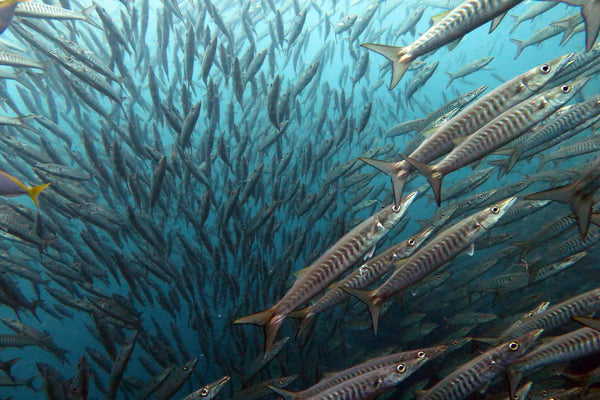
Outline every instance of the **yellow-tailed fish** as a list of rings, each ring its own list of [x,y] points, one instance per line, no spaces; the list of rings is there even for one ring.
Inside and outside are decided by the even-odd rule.
[[[50,183],[43,184],[38,186],[30,187],[26,185],[19,179],[0,168],[0,196],[13,197],[26,194],[30,196],[37,208],[38,204],[37,197]]]

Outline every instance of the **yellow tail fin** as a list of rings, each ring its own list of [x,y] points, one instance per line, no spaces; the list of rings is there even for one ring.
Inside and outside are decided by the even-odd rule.
[[[33,187],[29,187],[28,186],[27,191],[29,195],[32,199],[37,209],[38,207],[39,209],[37,198],[40,193],[47,187],[51,184],[50,183],[46,183],[38,186]]]

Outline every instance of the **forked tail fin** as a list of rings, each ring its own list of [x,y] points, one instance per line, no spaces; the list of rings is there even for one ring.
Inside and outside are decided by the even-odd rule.
[[[396,86],[408,69],[412,60],[404,61],[400,61],[400,56],[404,55],[404,48],[402,47],[371,43],[363,43],[361,46],[382,55],[392,62],[392,76],[389,89],[392,90]]]
[[[27,188],[27,191],[29,195],[32,199],[37,209],[38,207],[39,209],[37,198],[40,193],[51,184],[47,183],[42,185]]]
[[[268,354],[272,349],[278,332],[284,318],[277,318],[274,312],[271,308],[266,310],[248,315],[232,322],[235,324],[251,324],[263,327],[265,336],[264,349],[264,355]]]

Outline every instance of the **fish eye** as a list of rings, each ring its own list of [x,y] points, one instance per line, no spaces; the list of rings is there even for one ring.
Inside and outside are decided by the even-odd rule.
[[[425,352],[421,351],[420,351],[417,353],[417,357],[422,358],[426,357],[425,356]]]
[[[442,218],[446,217],[445,216],[445,213],[441,213],[440,216]]]
[[[520,181],[518,185],[520,186],[524,186],[524,181]]]
[[[571,261],[571,257],[569,256],[565,258],[564,261],[566,262],[570,262]]]
[[[281,384],[285,383],[285,379],[283,378],[282,377],[279,381],[280,385]]]
[[[480,193],[478,196],[478,198],[482,199],[484,197],[483,193]]]
[[[185,371],[188,369],[187,365],[185,365],[181,368]]]
[[[532,313],[531,311],[528,315],[529,317],[533,317],[534,315],[533,311]]]
[[[519,344],[517,342],[513,341],[514,342],[510,342],[508,346],[509,350],[514,351],[518,350],[519,348]]]
[[[453,340],[452,344],[455,345],[459,344],[458,343],[458,340]]]
[[[415,242],[416,241],[412,238],[410,238],[407,242],[408,245],[410,246],[414,246]]]
[[[398,364],[396,367],[397,372],[402,373],[404,373],[406,371],[406,367],[405,364],[401,363],[402,364]]]
[[[499,207],[495,206],[491,208],[491,212],[494,214],[498,214],[500,210]]]
[[[569,93],[571,89],[572,88],[568,85],[564,85],[561,87],[561,91],[564,93]]]
[[[204,397],[208,395],[210,391],[207,387],[203,388],[201,392],[201,396]]]
[[[549,65],[548,64],[544,64],[540,66],[540,70],[542,73],[546,73],[550,72],[551,69]]]
[[[544,397],[547,396],[548,392],[547,394],[547,391],[543,390],[545,391],[542,391],[541,395],[542,393],[542,397],[543,395]]]

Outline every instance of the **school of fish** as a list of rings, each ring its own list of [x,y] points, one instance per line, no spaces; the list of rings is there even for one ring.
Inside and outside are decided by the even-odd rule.
[[[178,0],[0,0],[0,399],[84,400],[89,399],[252,399],[269,398],[325,400],[600,399],[600,287],[599,270],[600,212],[594,197],[600,187],[600,87],[600,0],[328,0]]]

